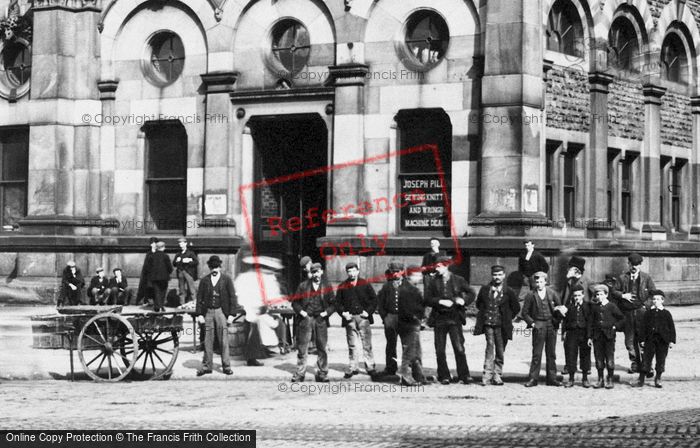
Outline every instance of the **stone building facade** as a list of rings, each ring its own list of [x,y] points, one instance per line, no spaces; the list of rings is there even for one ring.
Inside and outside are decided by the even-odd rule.
[[[587,258],[586,275],[594,280],[624,271],[629,251],[643,253],[645,266],[677,302],[694,301],[700,288],[700,97],[698,93],[700,0],[439,0],[0,0],[0,14],[5,11],[0,42],[0,185],[1,191],[0,275],[7,278],[0,295],[25,301],[53,301],[58,273],[73,258],[88,276],[97,266],[122,267],[130,278],[137,279],[149,236],[158,236],[174,249],[176,238],[186,234],[204,261],[212,252],[224,256],[227,269],[236,270],[240,254],[249,252],[253,241],[259,253],[283,257],[289,283],[298,281],[296,262],[301,254],[354,255],[367,275],[381,275],[391,257],[418,263],[430,236],[440,236],[444,248],[463,254],[460,270],[474,285],[489,281],[489,266],[496,261],[515,271],[524,236],[532,239],[554,266],[552,283],[560,282],[567,257],[574,252]],[[421,185],[424,202],[369,213],[359,205],[409,197]],[[324,260],[331,280],[340,281],[347,255]],[[311,221],[304,217],[336,209],[335,219]],[[431,144],[425,152],[401,152]]]

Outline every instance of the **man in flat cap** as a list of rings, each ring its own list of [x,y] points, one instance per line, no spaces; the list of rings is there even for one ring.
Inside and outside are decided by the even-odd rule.
[[[186,237],[178,238],[178,244],[181,250],[174,257],[172,263],[176,270],[176,276],[178,280],[178,293],[180,300],[180,304],[184,304],[194,299],[197,294],[195,281],[198,277],[197,270],[199,262],[196,254],[189,247]]]
[[[612,389],[615,364],[614,356],[615,348],[616,331],[619,326],[623,325],[624,317],[622,313],[614,303],[610,302],[608,298],[609,292],[609,288],[603,284],[595,285],[595,297],[592,307],[592,315],[589,333],[589,346],[593,346],[596,364],[596,368],[598,372],[598,383],[593,387],[600,388]],[[607,376],[605,376],[605,369],[607,369]]]
[[[111,301],[118,305],[129,305],[131,300],[131,292],[128,287],[128,282],[125,276],[124,276],[121,268],[115,267],[113,270],[113,276],[109,281],[109,288],[112,296]]]
[[[104,268],[99,266],[96,270],[96,275],[91,278],[90,284],[88,290],[88,295],[91,305],[103,305],[108,302],[110,297],[109,280],[105,277]]]
[[[446,358],[446,341],[449,334],[457,365],[458,381],[464,384],[469,384],[471,380],[465,352],[464,343],[463,326],[466,322],[466,314],[465,309],[474,299],[474,295],[468,283],[464,278],[449,271],[449,265],[453,263],[450,257],[444,256],[438,258],[436,278],[431,282],[425,295],[426,303],[433,306],[435,346],[438,368],[438,380],[444,385],[450,384],[451,377]]]
[[[657,289],[650,275],[640,269],[644,258],[637,253],[631,253],[628,258],[629,270],[621,275],[618,281],[618,289],[621,294],[621,298],[618,302],[621,310],[625,316],[624,330],[625,344],[631,365],[627,373],[638,373],[642,362],[643,352],[640,335],[641,326],[645,312],[651,305],[650,291]],[[654,376],[652,371],[649,376]]]
[[[326,348],[328,336],[328,319],[335,312],[334,303],[334,295],[331,285],[323,280],[323,269],[321,263],[314,263],[311,267],[311,278],[301,283],[298,288],[296,293],[299,297],[293,301],[292,307],[299,318],[297,368],[291,382],[304,382],[307,366],[308,348],[312,333],[312,327],[315,331],[315,339],[317,351],[317,366],[315,378],[317,382],[329,382],[328,376],[328,361]]]
[[[385,369],[380,373],[384,376],[396,375],[398,369],[397,354],[396,348],[398,335],[398,325],[399,299],[402,291],[401,286],[405,284],[402,274],[404,267],[403,263],[396,261],[392,261],[388,264],[387,275],[387,280],[378,293],[377,304],[377,310],[383,322],[386,341],[385,352]]]
[[[502,375],[504,359],[504,352],[507,341],[512,339],[513,327],[512,321],[520,310],[520,306],[517,293],[505,284],[506,273],[504,267],[500,265],[494,265],[491,269],[492,279],[490,283],[481,287],[476,299],[476,307],[478,311],[474,331],[474,335],[484,334],[486,339],[486,345],[482,386],[491,384],[499,386],[503,385]]]
[[[561,310],[561,302],[557,293],[547,286],[547,273],[538,271],[534,276],[536,288],[526,296],[522,312],[523,319],[527,324],[527,328],[533,328],[532,339],[532,357],[529,375],[529,380],[524,386],[529,387],[537,386],[541,365],[542,351],[545,350],[546,358],[546,385],[551,386],[562,386],[556,376],[556,344],[557,328],[562,317]]]
[[[85,285],[85,282],[81,272],[74,261],[70,259],[67,264],[62,273],[61,288],[59,299],[57,305],[59,308],[65,305],[76,306],[81,304],[81,292]]]
[[[227,375],[233,374],[230,364],[229,346],[227,325],[232,323],[237,306],[236,294],[231,277],[223,273],[221,268],[222,260],[216,255],[212,255],[206,263],[211,272],[201,279],[197,294],[196,309],[197,321],[205,326],[205,352],[201,369],[197,371],[197,376],[213,373],[213,363],[214,340],[217,336],[221,346],[222,372]]]
[[[344,377],[348,379],[359,373],[359,350],[357,350],[357,339],[361,340],[364,362],[367,373],[372,377],[376,375],[374,358],[372,350],[371,329],[370,325],[374,323],[373,315],[377,306],[377,295],[370,283],[359,275],[359,267],[356,262],[352,261],[346,264],[345,268],[348,278],[339,285],[336,292],[335,309],[342,318],[342,325],[346,330],[346,337],[349,354],[349,363]]]
[[[561,299],[563,304],[568,310],[574,301],[573,291],[580,286],[582,288],[584,296],[583,298],[584,302],[588,303],[593,295],[592,286],[583,276],[585,269],[585,259],[578,256],[572,256],[568,263],[568,268],[566,278],[562,291]],[[564,375],[576,372],[568,372],[568,362],[562,372]],[[586,353],[589,358],[586,365],[590,366],[590,350]],[[566,348],[566,342],[562,337],[564,345]],[[585,374],[591,374],[587,370]]]

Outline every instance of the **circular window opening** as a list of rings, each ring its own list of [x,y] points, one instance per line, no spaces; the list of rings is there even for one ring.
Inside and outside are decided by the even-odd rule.
[[[272,53],[275,61],[280,64],[288,72],[293,74],[298,72],[307,64],[310,53],[310,40],[308,31],[304,25],[297,21],[292,19],[286,19],[277,23],[272,30]]]
[[[19,42],[14,42],[4,47],[1,58],[7,81],[12,87],[20,87],[28,83],[31,75],[31,51],[29,47]]]
[[[180,76],[183,70],[185,61],[185,53],[182,41],[178,35],[168,31],[158,33],[152,37],[149,43],[150,51],[150,64],[148,72],[153,81],[158,84],[165,85],[172,83]]]
[[[405,43],[409,59],[416,69],[428,69],[433,67],[441,61],[447,50],[449,43],[449,29],[444,19],[434,11],[423,10],[415,13],[410,16],[406,24]]]

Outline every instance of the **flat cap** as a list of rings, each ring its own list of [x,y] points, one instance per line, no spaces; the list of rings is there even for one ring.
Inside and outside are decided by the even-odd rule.
[[[388,270],[391,272],[399,272],[404,270],[404,265],[402,262],[398,261],[393,261],[388,263]]]
[[[659,289],[655,290],[651,290],[649,293],[652,297],[657,295],[661,296],[665,298],[665,294],[662,290],[658,290]]]
[[[540,277],[545,279],[545,281],[548,277],[547,273],[543,271],[539,271],[534,274],[533,275],[533,276],[535,279],[540,278]]]
[[[491,273],[505,272],[505,268],[501,265],[493,265],[491,268]]]
[[[632,265],[637,265],[641,264],[643,260],[642,256],[635,252],[629,255],[628,260]]]
[[[96,269],[96,273],[103,272],[104,270],[104,268],[103,267],[99,267],[97,268]]]
[[[447,264],[452,262],[452,258],[448,256],[444,255],[437,257],[437,263],[442,264]]]
[[[607,285],[603,284],[598,284],[594,286],[594,290],[596,293],[600,291],[605,292],[603,293],[607,294],[609,293],[609,289]]]
[[[321,263],[316,262],[318,263],[313,263],[310,269],[311,274],[312,273],[323,270]]]
[[[304,268],[305,267],[310,263],[312,262],[312,261],[311,257],[307,256],[305,256],[300,259],[300,267]]]
[[[354,268],[359,270],[359,267],[357,263],[353,261],[350,261],[352,262],[348,262],[345,266],[345,269],[346,271],[350,269]]]

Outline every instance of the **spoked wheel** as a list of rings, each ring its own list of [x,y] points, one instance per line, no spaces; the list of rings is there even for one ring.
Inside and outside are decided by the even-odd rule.
[[[137,333],[139,354],[134,361],[131,377],[138,380],[146,380],[169,379],[179,351],[179,339],[178,332],[174,330],[168,330],[166,331],[143,331]]]
[[[131,324],[120,315],[109,313],[93,316],[82,328],[78,338],[78,346],[79,358],[86,374],[96,381],[104,381],[113,382],[120,381],[128,375],[136,356],[137,347],[135,342],[136,334]]]

